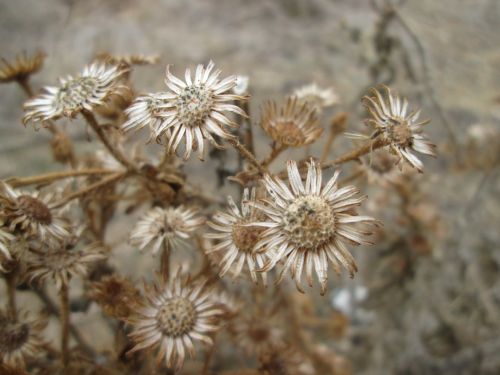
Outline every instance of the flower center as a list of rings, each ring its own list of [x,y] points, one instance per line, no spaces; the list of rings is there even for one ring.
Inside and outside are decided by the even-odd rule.
[[[232,234],[232,238],[234,243],[239,250],[248,253],[252,253],[257,242],[258,242],[260,233],[261,233],[262,229],[260,228],[249,226],[244,226],[243,223],[238,223],[233,226]]]
[[[283,144],[287,146],[297,146],[301,145],[305,140],[303,133],[299,126],[293,121],[286,120],[284,121],[279,121],[275,126],[275,134],[277,139]]]
[[[176,104],[179,118],[183,123],[184,125],[192,127],[198,127],[202,126],[206,118],[212,110],[214,102],[212,91],[207,89],[203,84],[199,86],[188,86],[178,95]]]
[[[407,147],[411,146],[413,137],[412,136],[412,132],[409,126],[407,121],[403,120],[394,121],[388,128],[390,140],[396,144],[402,147]]]
[[[0,331],[0,352],[5,353],[11,353],[17,350],[23,346],[27,341],[29,337],[29,327],[27,324],[11,323],[7,322],[7,323]],[[2,321],[2,326],[4,323]]]
[[[187,299],[182,297],[173,297],[165,302],[159,309],[156,317],[159,323],[161,329],[165,335],[173,337],[178,337],[190,332],[193,328],[196,320],[197,314],[193,303]]]
[[[283,226],[290,242],[298,247],[306,250],[315,249],[325,243],[334,235],[335,229],[335,216],[330,206],[323,198],[312,195],[306,195],[294,199],[289,205],[285,211],[283,219]]]
[[[40,200],[36,198],[32,197],[28,195],[22,195],[18,197],[18,201],[19,207],[24,214],[29,218],[41,224],[48,225],[52,222],[52,215],[49,208]]]
[[[93,95],[99,83],[93,77],[80,77],[68,81],[61,88],[57,96],[56,102],[63,111],[70,114],[80,109],[83,103],[87,101],[89,97]]]

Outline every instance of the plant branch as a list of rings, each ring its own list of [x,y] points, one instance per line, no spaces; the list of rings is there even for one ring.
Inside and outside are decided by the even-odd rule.
[[[256,167],[259,172],[259,173],[263,175],[267,173],[267,171],[259,162],[251,152],[236,138],[227,140],[246,160],[255,167]]]
[[[23,177],[15,177],[9,178],[6,182],[11,186],[16,188],[19,187],[31,185],[37,185],[46,184],[62,179],[72,177],[95,175],[99,175],[110,174],[114,172],[113,170],[97,168],[90,169],[74,170],[58,172],[53,172],[35,176]]]

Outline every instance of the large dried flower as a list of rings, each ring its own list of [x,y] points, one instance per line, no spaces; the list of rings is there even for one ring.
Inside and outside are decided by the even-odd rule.
[[[26,102],[24,108],[26,113],[23,119],[23,123],[34,122],[41,122],[62,117],[73,117],[83,110],[91,111],[95,108],[105,104],[111,95],[120,95],[120,91],[124,88],[118,82],[120,78],[128,70],[120,66],[107,66],[103,64],[95,63],[84,68],[83,72],[75,77],[71,76],[60,79],[60,83],[59,87],[51,86],[44,87],[45,92]]]
[[[73,243],[65,246],[51,247],[46,251],[34,252],[29,259],[28,257],[26,274],[29,281],[35,280],[39,280],[43,282],[54,282],[58,290],[64,285],[67,285],[72,277],[86,275],[90,266],[95,263],[106,258],[105,250],[100,243],[94,243],[79,249],[73,248]]]
[[[26,359],[33,358],[37,356],[43,349],[44,342],[41,333],[45,327],[47,322],[43,319],[33,319],[27,313],[19,314],[18,318],[14,319],[11,315],[4,311],[0,310],[0,358],[2,362],[8,365],[24,368]]]
[[[219,329],[218,315],[223,313],[210,298],[211,293],[205,289],[204,282],[194,284],[182,279],[179,270],[175,277],[166,284],[160,282],[146,287],[146,301],[143,307],[137,313],[137,317],[130,319],[134,330],[129,334],[135,345],[131,352],[142,350],[158,350],[156,358],[158,364],[165,359],[167,367],[181,369],[187,353],[192,357],[195,351],[193,340],[201,341],[209,345],[214,344],[209,334]]]
[[[157,254],[163,245],[168,249],[174,247],[184,240],[189,238],[191,233],[204,223],[203,218],[196,215],[198,211],[180,206],[175,208],[170,207],[166,208],[156,207],[148,211],[137,223],[133,229],[131,234],[130,241],[132,245],[138,246],[141,250],[148,247],[152,247],[152,253]]]
[[[273,201],[265,200],[261,203],[252,203],[255,207],[261,210],[267,217],[268,221],[254,224],[267,228],[262,234],[262,239],[258,245],[267,248],[270,258],[263,269],[264,272],[274,267],[279,261],[284,260],[284,265],[277,282],[281,281],[285,272],[289,270],[298,290],[303,291],[300,285],[303,271],[310,286],[313,282],[312,271],[315,267],[322,296],[326,291],[328,264],[332,264],[337,273],[340,273],[341,265],[348,269],[351,276],[358,270],[354,259],[346,247],[347,242],[355,245],[370,244],[365,239],[369,232],[355,228],[355,224],[375,224],[376,220],[367,216],[355,216],[355,209],[366,197],[357,197],[359,190],[353,186],[347,186],[339,189],[337,185],[338,171],[323,187],[321,167],[312,160],[308,164],[307,178],[304,186],[295,161],[288,161],[287,168],[290,188],[277,177],[264,176],[263,183]]]
[[[10,63],[4,58],[1,59],[3,66],[0,66],[0,83],[6,83],[15,81],[24,82],[33,74],[39,71],[43,66],[45,55],[43,52],[38,51],[34,56],[28,56],[25,52],[17,56],[15,62]]]
[[[411,152],[414,151],[427,155],[436,156],[435,147],[423,133],[422,127],[430,122],[430,120],[418,121],[420,110],[408,112],[408,102],[406,98],[402,99],[397,95],[393,94],[389,88],[385,86],[386,98],[384,98],[381,92],[376,89],[370,90],[374,96],[363,96],[363,103],[371,115],[371,118],[367,119],[366,123],[376,128],[374,136],[381,135],[386,139],[392,152],[400,158],[406,161],[420,172],[423,172],[423,163]]]
[[[141,296],[137,288],[133,285],[131,281],[120,275],[115,274],[105,276],[100,280],[91,284],[89,292],[89,297],[96,301],[107,315],[119,319],[127,319],[137,307],[141,299]]]
[[[298,99],[300,103],[309,103],[319,114],[323,108],[330,107],[340,102],[339,97],[333,88],[327,88],[323,89],[319,87],[316,83],[311,83],[313,84],[306,85],[299,88],[294,91],[294,94]]]
[[[274,101],[267,101],[261,111],[261,126],[270,137],[276,142],[282,145],[290,147],[299,147],[310,144],[319,138],[323,131],[323,129],[320,125],[315,111],[313,107],[306,103],[300,105],[296,97],[288,97],[284,106],[278,109]]]
[[[185,145],[184,159],[188,159],[192,151],[198,149],[199,158],[202,159],[204,154],[204,138],[219,148],[214,135],[223,139],[231,139],[235,137],[226,131],[226,127],[233,128],[239,126],[227,117],[224,112],[232,112],[242,116],[247,116],[243,110],[230,102],[236,100],[246,100],[247,97],[230,93],[232,88],[236,86],[236,76],[231,76],[219,81],[220,70],[212,72],[214,65],[211,61],[206,67],[198,64],[193,78],[188,68],[185,74],[185,82],[172,75],[167,65],[165,84],[170,88],[168,92],[155,94],[154,97],[161,102],[158,106],[156,115],[162,117],[163,121],[149,121],[152,135],[159,140],[165,135],[168,141],[166,149],[170,152],[176,152],[183,138]],[[143,106],[145,119],[151,117],[152,109],[157,103],[152,102]],[[133,113],[134,117],[141,117],[141,110],[137,106]],[[135,120],[137,129],[143,126]],[[126,129],[135,128],[130,125]]]
[[[60,240],[69,235],[67,222],[61,217],[59,211],[53,207],[55,196],[54,194],[41,195],[39,192],[29,193],[14,189],[5,183],[0,183],[0,215],[4,218],[6,227],[12,232],[17,231],[25,237],[33,237],[38,238],[43,241],[54,239]]]
[[[256,221],[258,212],[254,207],[251,207],[250,202],[255,200],[255,189],[250,193],[248,189],[244,189],[243,198],[241,205],[241,211],[237,206],[232,197],[228,196],[229,212],[218,212],[208,224],[215,232],[206,234],[206,238],[216,239],[220,242],[207,250],[207,254],[220,251],[224,253],[220,263],[221,269],[219,274],[222,278],[233,267],[232,277],[237,277],[241,272],[244,266],[246,265],[253,281],[257,283],[257,277],[256,268],[262,268],[266,259],[263,249],[259,249],[255,246],[259,241],[262,228],[256,227],[248,226],[249,223]],[[266,283],[266,273],[261,273],[264,283]]]

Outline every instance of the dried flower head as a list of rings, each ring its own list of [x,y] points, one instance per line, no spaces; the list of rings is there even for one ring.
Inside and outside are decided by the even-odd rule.
[[[189,69],[186,70],[184,82],[171,74],[167,65],[165,84],[170,88],[168,92],[155,94],[154,97],[160,101],[159,105],[153,101],[143,107],[144,113],[137,107],[133,112],[133,116],[149,118],[152,112],[152,108],[157,111],[156,115],[163,118],[163,121],[149,121],[152,135],[159,140],[165,135],[168,141],[166,149],[170,152],[176,152],[183,138],[185,142],[184,159],[188,159],[192,151],[198,149],[199,158],[202,159],[204,154],[204,138],[217,147],[220,147],[216,141],[214,135],[223,139],[231,139],[235,137],[227,132],[225,128],[236,128],[238,125],[223,113],[232,112],[242,116],[246,116],[245,112],[237,106],[228,102],[236,100],[246,100],[247,97],[229,93],[236,84],[236,76],[231,76],[219,81],[220,70],[212,72],[214,65],[212,61],[206,66],[198,65],[193,78]],[[136,120],[137,127],[129,124],[127,129],[144,127]]]
[[[28,56],[25,52],[17,56],[15,62],[10,63],[4,58],[1,59],[3,66],[0,66],[0,83],[6,83],[15,81],[24,82],[28,80],[31,75],[39,71],[43,66],[45,55],[43,52],[38,51],[34,56]]]
[[[95,108],[105,104],[111,95],[120,95],[120,91],[124,88],[118,82],[121,76],[128,71],[126,68],[119,66],[107,66],[103,64],[95,63],[85,67],[82,73],[75,77],[71,76],[60,79],[60,83],[59,87],[51,86],[44,87],[45,92],[26,102],[24,108],[26,112],[22,122],[25,124],[31,121],[36,123],[59,118],[64,116],[71,118],[83,110],[91,111]]]
[[[255,246],[259,241],[262,228],[249,226],[249,223],[256,221],[258,212],[254,207],[251,207],[250,202],[255,200],[255,189],[252,189],[251,195],[248,189],[244,189],[243,198],[241,205],[241,211],[237,206],[232,197],[228,196],[229,212],[218,212],[208,224],[215,232],[206,234],[207,238],[215,239],[220,242],[207,250],[207,254],[220,251],[224,253],[220,263],[221,269],[219,274],[222,278],[233,266],[232,276],[235,278],[240,274],[244,266],[246,265],[253,281],[257,283],[257,277],[256,268],[262,268],[266,259],[263,249],[259,249]],[[266,273],[261,273],[264,283],[266,283]]]
[[[59,211],[53,207],[54,199],[54,194],[40,195],[39,192],[31,193],[23,192],[12,188],[7,184],[2,182],[0,185],[0,215],[5,219],[5,225],[12,233],[17,232],[28,238],[34,237],[44,241],[52,239],[60,240],[69,235],[67,222],[61,217]]]
[[[420,172],[423,172],[423,164],[412,152],[411,150],[424,154],[435,156],[435,147],[423,133],[422,127],[430,122],[430,120],[418,121],[420,110],[408,112],[408,101],[404,97],[403,101],[398,95],[392,93],[388,87],[385,87],[386,98],[384,98],[381,92],[374,88],[371,91],[374,96],[363,96],[363,103],[371,115],[371,118],[367,119],[366,123],[372,126],[376,129],[374,136],[381,135],[388,141],[391,151],[401,159],[406,161]]]
[[[141,295],[131,281],[120,275],[114,274],[105,276],[100,280],[91,284],[89,292],[89,297],[96,301],[107,315],[115,318],[124,320],[130,317],[134,310],[138,309],[138,304],[141,299]]]
[[[38,280],[45,282],[54,282],[59,291],[63,285],[67,285],[72,277],[86,275],[90,266],[96,262],[106,258],[106,251],[100,243],[94,243],[79,249],[74,249],[74,243],[67,243],[62,246],[51,247],[45,251],[41,251],[33,254],[27,261],[27,266],[26,275],[29,281]]]
[[[204,223],[204,218],[196,216],[197,210],[180,206],[175,208],[170,207],[166,208],[156,207],[148,211],[137,223],[133,229],[131,234],[130,241],[132,245],[137,246],[142,250],[147,247],[151,247],[154,255],[164,246],[170,250],[184,240],[189,238],[191,233]]]
[[[279,109],[274,101],[267,101],[261,111],[261,126],[270,137],[276,142],[283,145],[291,147],[299,147],[310,144],[319,138],[323,131],[323,129],[320,125],[315,111],[313,107],[306,103],[300,105],[296,97],[288,97],[284,106]]]
[[[377,224],[373,218],[366,216],[355,216],[355,209],[366,197],[356,197],[360,190],[352,185],[338,189],[337,185],[338,171],[323,187],[321,167],[311,160],[308,164],[307,176],[304,187],[296,162],[288,161],[287,167],[290,189],[278,177],[264,176],[263,183],[273,201],[265,200],[261,203],[252,203],[255,207],[261,210],[267,217],[268,221],[254,224],[267,228],[262,234],[262,239],[258,245],[267,248],[270,257],[262,271],[268,271],[283,259],[284,265],[277,282],[281,281],[285,272],[289,270],[298,290],[302,292],[301,279],[304,268],[308,283],[311,287],[313,282],[312,271],[315,267],[322,296],[326,291],[328,264],[332,264],[336,272],[340,273],[341,266],[345,267],[352,276],[357,270],[356,262],[344,244],[349,243],[356,245],[369,244],[365,239],[369,232],[355,228],[355,224]]]
[[[158,350],[156,358],[158,364],[165,360],[167,367],[181,369],[187,352],[193,358],[195,350],[193,340],[201,341],[209,345],[214,344],[209,334],[219,329],[219,322],[217,317],[224,312],[219,309],[211,299],[211,292],[206,290],[204,282],[190,283],[189,278],[182,280],[179,270],[174,278],[166,285],[161,282],[146,287],[146,301],[143,308],[139,309],[137,316],[130,320],[134,330],[130,334],[131,339],[136,343],[130,353],[142,350]]]
[[[299,88],[294,91],[294,95],[298,98],[299,103],[308,103],[319,113],[325,108],[338,104],[340,100],[338,95],[332,87],[323,89],[319,87],[316,83],[313,83]]]
[[[167,125],[164,118],[159,113],[161,106],[167,102],[160,97],[166,93],[152,93],[137,97],[132,103],[124,112],[127,116],[127,121],[122,126],[123,131],[127,132],[132,130],[137,131],[147,126],[150,130],[150,138],[156,138],[161,135],[165,126]]]
[[[125,64],[130,66],[133,65],[153,65],[158,63],[159,59],[159,55],[130,54],[124,55],[115,55],[104,52],[96,55],[96,60],[103,62],[107,64],[120,65]]]
[[[47,322],[43,319],[33,319],[26,313],[20,314],[16,320],[4,311],[0,310],[0,358],[2,362],[8,365],[24,368],[26,359],[33,358],[39,355],[43,348],[44,342],[41,333],[45,327]]]

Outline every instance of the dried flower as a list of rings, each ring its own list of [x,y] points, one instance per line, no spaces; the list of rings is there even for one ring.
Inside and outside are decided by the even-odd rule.
[[[5,183],[0,183],[0,215],[4,218],[6,227],[12,232],[19,231],[23,236],[30,237],[36,237],[43,241],[47,241],[51,239],[61,240],[65,237],[69,235],[67,222],[60,217],[58,210],[51,207],[55,198],[53,194],[49,194],[41,196],[39,192],[29,193],[15,190]]]
[[[288,97],[284,106],[279,109],[274,101],[268,101],[264,106],[261,112],[261,126],[270,137],[275,141],[280,144],[291,147],[298,147],[310,144],[319,138],[323,131],[323,129],[320,125],[314,109],[308,103],[299,104],[296,97]]]
[[[10,242],[16,237],[12,235],[12,234],[6,231],[2,228],[0,228],[0,251],[5,257],[6,258],[10,260],[11,256],[9,249]],[[2,270],[1,265],[0,266],[0,270]]]
[[[333,88],[329,88],[323,89],[319,87],[316,83],[313,83],[299,88],[294,91],[294,95],[298,98],[299,103],[309,103],[319,114],[324,108],[332,106],[339,103],[339,97]]]
[[[17,56],[15,61],[10,64],[7,60],[2,58],[3,66],[0,66],[0,83],[6,83],[16,81],[21,82],[25,81],[33,74],[39,71],[43,66],[45,55],[43,52],[38,51],[34,56],[28,56],[25,52]]]
[[[20,315],[17,320],[4,311],[0,310],[0,358],[2,362],[8,365],[24,368],[26,359],[36,357],[42,351],[44,343],[40,332],[45,328],[47,322],[42,319],[31,319],[27,312]]]
[[[205,289],[205,283],[201,282],[194,284],[189,283],[189,280],[182,280],[179,270],[175,277],[166,286],[161,282],[154,284],[150,287],[146,285],[146,301],[144,307],[139,310],[136,317],[130,320],[134,330],[129,334],[135,345],[130,353],[145,349],[150,350],[158,349],[156,360],[159,365],[165,358],[167,367],[181,368],[185,359],[186,350],[192,358],[195,351],[193,340],[201,341],[209,345],[214,344],[209,334],[219,329],[219,324],[217,316],[223,313],[210,299],[211,293]]]
[[[141,296],[139,292],[132,283],[131,281],[122,276],[114,274],[112,275],[104,276],[99,282],[92,282],[89,293],[89,297],[96,301],[101,307],[105,314],[115,318],[124,320],[130,317],[133,311],[137,309]]]
[[[43,282],[54,282],[59,291],[63,285],[67,285],[72,277],[79,276],[83,276],[87,274],[89,266],[96,262],[106,258],[105,250],[100,243],[94,243],[86,246],[81,249],[73,249],[74,243],[66,243],[66,246],[50,247],[47,251],[34,253],[28,260],[26,274],[29,280],[39,280]]]
[[[393,94],[389,88],[384,86],[386,91],[386,100],[376,88],[370,91],[376,96],[363,96],[363,103],[372,117],[364,122],[376,128],[376,131],[373,136],[382,135],[389,143],[391,151],[401,159],[406,161],[420,172],[423,172],[423,164],[411,151],[415,151],[424,154],[435,156],[435,147],[423,133],[422,127],[430,122],[430,120],[418,121],[420,110],[414,111],[408,113],[408,101],[404,97],[403,101],[398,95]]]
[[[60,78],[60,87],[48,86],[44,88],[45,93],[41,94],[34,98],[27,101],[24,106],[26,114],[23,119],[23,123],[34,122],[41,122],[62,117],[74,117],[83,110],[90,111],[99,106],[104,105],[111,95],[120,95],[123,86],[117,84],[119,79],[128,70],[118,66],[107,66],[103,64],[95,63],[85,67],[82,73],[75,77],[69,76],[66,78]]]
[[[341,264],[353,275],[357,270],[356,262],[344,244],[349,243],[356,245],[369,244],[364,238],[371,232],[354,228],[355,224],[377,224],[373,218],[366,216],[355,216],[354,210],[366,197],[356,197],[360,190],[353,186],[347,186],[339,189],[337,186],[338,170],[325,186],[322,186],[322,176],[321,167],[311,160],[308,164],[307,178],[304,186],[295,161],[288,161],[287,167],[290,190],[278,177],[264,176],[263,183],[273,201],[263,199],[263,203],[252,203],[255,207],[261,210],[267,217],[268,221],[254,224],[267,228],[262,234],[262,239],[258,246],[267,247],[270,257],[262,271],[267,271],[274,267],[281,259],[285,262],[277,282],[281,281],[285,272],[289,270],[298,290],[303,292],[300,284],[304,268],[309,286],[313,284],[312,271],[314,266],[321,288],[321,295],[326,291],[328,263],[332,264],[336,272],[340,274]]]
[[[130,54],[124,55],[115,55],[104,52],[105,53],[100,53],[96,56],[96,60],[109,64],[119,65],[124,64],[131,66],[132,65],[153,65],[158,63],[159,59],[159,55]]]
[[[146,95],[140,96],[133,101],[132,104],[123,112],[127,115],[128,119],[122,126],[123,131],[127,132],[132,130],[137,131],[147,126],[150,130],[151,136],[153,138],[160,136],[163,130],[167,125],[164,118],[159,115],[160,108],[166,101],[161,99],[161,95],[165,95],[165,93],[152,93]]]
[[[142,250],[148,247],[152,247],[152,253],[156,255],[163,246],[170,249],[189,237],[191,232],[195,231],[198,227],[204,223],[203,217],[196,217],[197,211],[182,206],[174,208],[171,207],[167,208],[155,207],[148,211],[137,223],[133,229],[131,234],[130,241],[132,245],[137,246]]]
[[[218,212],[208,224],[216,232],[206,234],[206,238],[216,239],[220,241],[218,244],[208,249],[207,253],[209,253],[221,251],[225,253],[220,262],[221,269],[219,274],[222,278],[234,265],[232,276],[237,277],[241,272],[246,263],[246,265],[254,282],[257,282],[256,267],[262,268],[266,259],[263,249],[259,249],[255,246],[259,241],[262,228],[249,226],[247,224],[256,221],[258,212],[250,205],[250,201],[255,201],[255,189],[252,190],[250,194],[248,189],[244,189],[243,198],[241,205],[241,211],[237,206],[232,197],[228,196],[229,212]],[[261,273],[264,284],[267,281],[265,273]]]
[[[229,93],[236,84],[236,76],[231,76],[219,81],[220,70],[212,72],[214,65],[212,61],[206,66],[198,65],[193,80],[190,70],[186,70],[184,82],[171,74],[167,65],[165,82],[169,89],[167,93],[159,93],[155,96],[163,102],[159,105],[158,115],[164,119],[157,128],[151,129],[154,136],[159,140],[165,135],[168,140],[167,147],[168,152],[176,152],[183,138],[185,139],[185,146],[184,159],[188,159],[193,149],[198,149],[198,155],[201,160],[204,154],[204,139],[208,139],[215,147],[220,147],[216,141],[214,135],[223,139],[231,139],[235,137],[227,132],[225,127],[235,128],[239,125],[228,118],[223,112],[232,112],[245,117],[245,112],[237,106],[228,102],[235,100],[246,100],[247,97]]]

